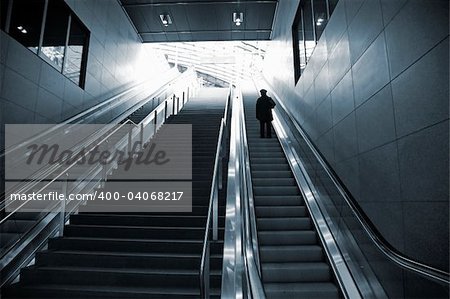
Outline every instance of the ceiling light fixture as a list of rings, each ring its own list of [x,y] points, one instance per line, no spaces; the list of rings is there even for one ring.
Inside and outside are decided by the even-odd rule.
[[[316,24],[317,26],[321,26],[325,20],[324,18],[320,17],[319,19],[318,17]]]
[[[27,31],[24,27],[20,25],[21,26],[19,26],[16,28],[24,34],[28,33],[27,32]]]
[[[233,22],[234,22],[236,26],[240,26],[243,21],[243,13],[241,12],[234,12],[233,15]]]
[[[172,21],[170,15],[166,13],[159,15],[161,21],[164,26],[167,27],[171,24],[172,24]]]

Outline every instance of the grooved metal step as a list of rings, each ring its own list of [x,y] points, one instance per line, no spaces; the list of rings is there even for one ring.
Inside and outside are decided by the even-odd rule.
[[[273,130],[271,139],[259,138],[259,123],[254,119],[256,94],[244,95],[247,136],[250,159],[250,164],[258,234],[259,249],[262,272],[262,279],[267,299],[280,298],[340,298],[340,293],[335,284],[331,269],[327,261],[301,194],[284,153]]]

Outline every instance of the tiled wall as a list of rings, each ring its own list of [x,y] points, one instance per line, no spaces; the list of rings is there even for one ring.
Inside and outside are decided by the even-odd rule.
[[[85,89],[84,90],[59,73],[51,66],[2,31],[0,31],[1,59],[0,64],[1,88],[0,99],[2,123],[56,123],[64,120],[104,100],[110,95],[144,77],[156,76],[163,70],[168,69],[168,65],[164,58],[148,51],[140,41],[131,24],[124,13],[117,0],[66,0],[70,7],[91,32]]]
[[[448,0],[340,0],[299,82],[295,85],[293,64],[291,27],[299,1],[280,1],[272,43],[267,54],[264,74],[328,161],[378,229],[391,244],[407,255],[422,262],[448,271],[449,262],[449,47]]]

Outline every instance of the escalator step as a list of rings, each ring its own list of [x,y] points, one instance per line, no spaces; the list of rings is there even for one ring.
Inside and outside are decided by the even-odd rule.
[[[264,263],[262,266],[262,274],[264,282],[327,282],[331,280],[331,275],[329,266],[323,262],[290,262],[286,263]]]
[[[277,195],[275,192],[275,195],[259,195],[259,193],[254,193],[255,201],[255,205],[258,206],[292,206],[303,205],[304,201],[300,195]]]
[[[256,216],[259,218],[262,217],[303,217],[308,215],[306,211],[306,207],[305,206],[301,206],[295,205],[297,206],[256,206],[255,209]],[[298,200],[300,199],[296,199],[296,201]]]
[[[268,262],[304,262],[319,261],[323,261],[324,257],[322,248],[317,245],[286,245],[282,246],[276,245],[271,245],[269,246],[260,246],[260,253],[261,261],[265,263]]]
[[[272,298],[276,299],[281,298],[306,298],[323,299],[327,299],[340,298],[339,291],[337,287],[333,283],[327,282],[297,282],[293,283],[265,283],[264,286],[266,293],[267,298]]]
[[[317,238],[315,232],[311,230],[307,230],[301,231],[295,230],[297,231],[284,231],[282,234],[278,231],[258,231],[258,238],[260,245],[313,245],[317,244]]]
[[[271,217],[269,218],[258,218],[257,223],[258,229],[266,231],[271,230],[277,231],[290,230],[305,230],[312,229],[312,225],[311,220],[307,217],[289,217],[275,218]]]

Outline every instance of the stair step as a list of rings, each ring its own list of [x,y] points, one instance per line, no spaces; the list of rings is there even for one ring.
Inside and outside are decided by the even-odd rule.
[[[66,225],[64,231],[64,235],[70,237],[78,237],[121,238],[136,239],[159,238],[182,239],[203,239],[205,232],[205,228],[201,227],[176,227],[142,226],[115,226],[109,225],[105,226],[95,225]],[[219,228],[219,235],[223,235],[223,228]]]
[[[90,251],[45,251],[37,253],[36,262],[36,266],[67,267],[83,267],[118,268],[144,268],[189,269],[198,269],[200,266],[200,253],[195,254],[181,253],[140,253],[118,252]],[[216,269],[221,269],[222,257],[219,253],[211,256],[211,268]]]
[[[117,286],[129,287],[136,286],[138,287],[143,285],[147,286],[168,288],[177,287],[181,287],[188,288],[199,284],[198,274],[199,275],[198,269],[192,270],[186,270],[178,269],[174,270],[166,269],[139,269],[123,268],[119,269],[103,268],[73,267],[38,267],[33,266],[22,269],[21,280],[24,283],[38,284],[47,282],[78,285],[76,284],[107,285],[112,282]],[[220,272],[213,270],[211,273],[211,285],[216,287],[220,286]]]
[[[184,227],[188,222],[190,226],[201,227],[205,228],[206,222],[206,216],[192,216],[170,215],[125,215],[91,214],[79,214],[77,215],[71,215],[70,222],[72,224],[95,225],[108,225],[131,226],[159,226],[180,227]],[[219,220],[219,225],[223,227],[225,217],[220,215]]]
[[[12,297],[20,296],[22,298],[43,298],[75,298],[79,299],[84,298],[109,298],[132,299],[136,298],[157,299],[163,298],[168,299],[190,299],[199,298],[200,295],[199,288],[193,287],[188,288],[176,287],[172,288],[150,287],[120,287],[112,285],[104,286],[93,286],[89,284],[83,285],[52,284],[32,285],[24,285],[20,283],[13,286],[12,290],[9,291]],[[217,288],[211,289],[212,298],[219,298],[220,291]]]
[[[65,237],[63,238],[54,238],[49,240],[49,244],[48,246],[50,250],[70,250],[93,251],[124,252],[149,253],[197,253],[201,252],[203,245],[202,240],[192,240],[186,239],[182,240],[160,239],[130,239],[108,238]],[[219,241],[211,244],[211,252],[214,253],[221,252],[223,245],[223,241]]]

